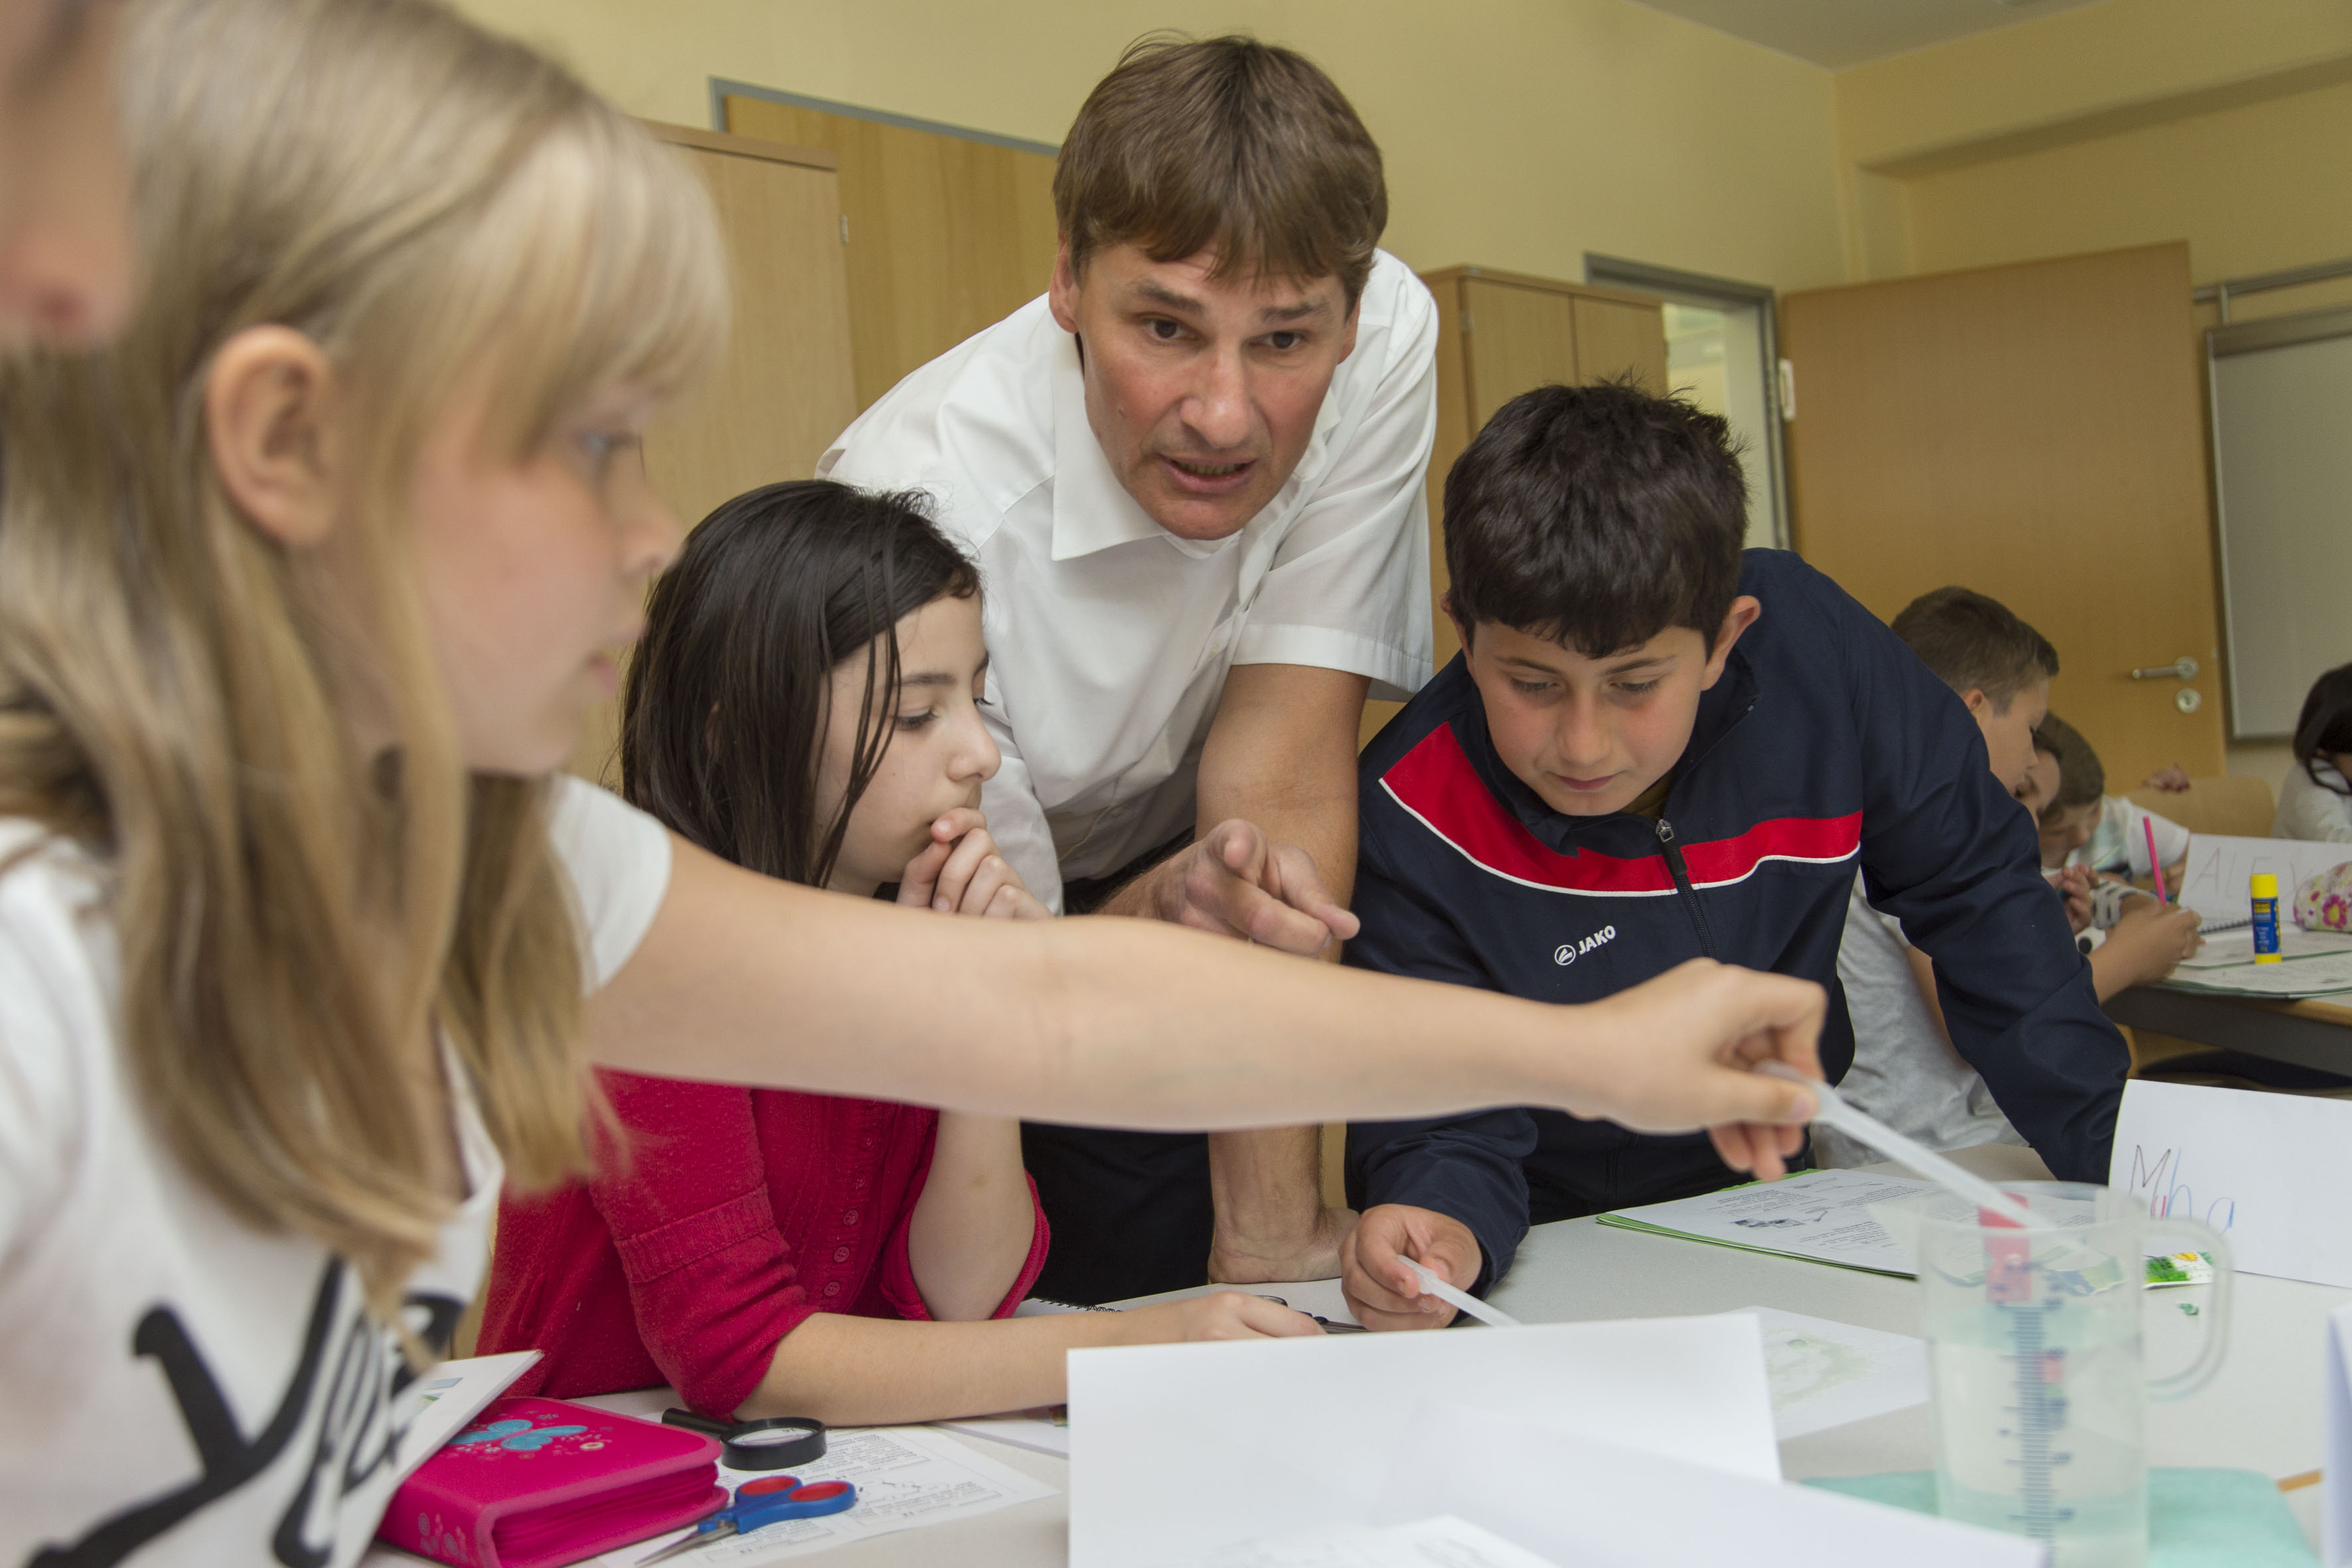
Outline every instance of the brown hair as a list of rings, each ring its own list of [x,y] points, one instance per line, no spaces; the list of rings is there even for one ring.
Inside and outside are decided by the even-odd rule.
[[[2040,633],[1995,599],[1963,587],[1947,586],[1918,596],[1895,617],[1891,627],[1928,668],[1957,693],[1982,690],[1997,712],[2005,714],[2020,691],[2059,672],[2059,657],[2053,646]]]
[[[1697,630],[1710,650],[1736,595],[1744,563],[1747,483],[1727,422],[1681,399],[1653,396],[1629,380],[1576,386],[1550,385],[1522,394],[1499,409],[1455,461],[1444,485],[1444,556],[1450,580],[1449,606],[1469,636],[1482,623],[1497,624],[1601,658],[1642,645],[1671,626]]]
[[[1213,248],[1218,257],[1213,278],[1257,273],[1303,281],[1337,276],[1352,309],[1368,276],[1389,211],[1380,152],[1342,92],[1317,66],[1294,51],[1234,35],[1197,41],[1162,33],[1134,42],[1083,104],[1058,156],[1053,185],[1056,221],[1076,276],[1097,247],[1133,243],[1155,262],[1173,261]]]
[[[2042,821],[2053,825],[2064,811],[2098,803],[2105,792],[2104,766],[2087,740],[2063,720],[2051,713],[2034,733],[2036,746],[2052,753],[2058,761],[2062,771],[2060,785],[2054,796],[2042,809]]]

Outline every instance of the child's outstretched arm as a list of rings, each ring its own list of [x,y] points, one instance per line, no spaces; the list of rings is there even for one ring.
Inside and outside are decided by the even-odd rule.
[[[1654,1131],[1791,1126],[1811,1116],[1811,1097],[1796,1086],[1746,1070],[1770,1057],[1816,1077],[1824,994],[1810,983],[1693,961],[1654,982],[1588,1007],[1554,1006],[1450,986],[1301,963],[1160,922],[1128,920],[950,921],[760,878],[677,840],[665,901],[635,952],[588,1005],[589,1041],[597,1061],[637,1071],[920,1102],[987,1113],[1152,1129],[1193,1130],[1421,1115],[1499,1104],[1541,1104]]]
[[[993,1414],[1061,1403],[1066,1398],[1066,1353],[1070,1348],[1318,1334],[1315,1321],[1262,1297],[1227,1290],[1202,1298],[1118,1311],[1079,1311],[984,1322],[920,1322],[821,1313],[808,1318],[777,1344],[767,1375],[734,1414],[743,1419],[779,1415],[806,1415],[836,1426],[888,1425]]]

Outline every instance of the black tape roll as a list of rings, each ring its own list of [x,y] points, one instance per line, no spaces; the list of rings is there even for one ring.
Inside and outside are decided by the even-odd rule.
[[[731,1469],[758,1471],[786,1469],[824,1457],[827,1450],[824,1424],[813,1418],[791,1416],[728,1423],[674,1408],[664,1413],[663,1423],[710,1436],[723,1443],[723,1463]]]

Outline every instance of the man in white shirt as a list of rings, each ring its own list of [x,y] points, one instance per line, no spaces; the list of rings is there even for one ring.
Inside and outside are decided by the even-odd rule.
[[[983,568],[991,721],[1004,761],[982,798],[996,843],[1034,890],[1060,910],[1154,916],[1325,957],[1352,932],[1356,733],[1365,695],[1406,697],[1432,673],[1424,481],[1434,422],[1435,302],[1404,265],[1375,248],[1387,210],[1378,150],[1335,85],[1302,57],[1242,38],[1138,45],[1084,105],[1058,159],[1055,190],[1061,243],[1049,293],[912,374],[857,420],[819,463],[819,474],[866,487],[921,489]],[[1246,1281],[1328,1275],[1350,1215],[1321,1206],[1313,1128],[1188,1138],[1031,1127],[1027,1150],[1056,1238],[1040,1293],[1096,1300],[1219,1279]]]

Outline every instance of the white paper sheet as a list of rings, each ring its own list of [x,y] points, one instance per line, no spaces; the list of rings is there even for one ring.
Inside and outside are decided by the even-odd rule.
[[[2251,914],[2250,879],[2259,872],[2279,877],[2282,930],[2290,922],[2293,898],[2299,884],[2310,877],[2352,860],[2352,847],[2328,843],[2193,834],[2176,900],[2198,910],[2209,921],[2244,921]]]
[[[1192,1561],[1181,1568],[1559,1568],[1547,1561],[1475,1525],[1451,1516],[1440,1517],[1381,1528],[1354,1524],[1337,1524],[1238,1545]]]
[[[1475,1407],[1539,1421],[1767,1480],[1778,1478],[1778,1455],[1756,1319],[1732,1316],[1192,1344],[1076,1350],[1067,1356],[1073,1445],[1070,1488],[1072,1568],[1148,1568],[1286,1531],[1363,1520],[1412,1404],[1434,1391]]]
[[[2352,990],[2352,954],[2336,953],[2283,961],[2276,963],[2242,965],[2174,973],[2169,983],[2185,989],[2279,998],[2326,995]]]
[[[1932,1184],[1911,1178],[1841,1169],[1805,1172],[1776,1183],[1754,1184],[1604,1215],[1601,1223],[1665,1230],[1681,1237],[1888,1274],[1909,1276],[1913,1269],[1911,1255],[1866,1211],[1864,1205],[1942,1191]]]
[[[856,1507],[843,1514],[774,1523],[741,1537],[717,1542],[681,1560],[684,1568],[776,1562],[917,1527],[960,1521],[1054,1494],[1055,1489],[1001,1464],[946,1434],[920,1426],[832,1430],[824,1458],[790,1471],[806,1480],[841,1479],[855,1482],[860,1494]],[[606,1568],[629,1568],[687,1532],[679,1531],[622,1548],[592,1561]],[[762,1472],[737,1472],[721,1465],[718,1479],[730,1489]]]
[[[2147,1205],[2150,1213],[2197,1218],[2223,1233],[2242,1271],[2342,1287],[2352,1286],[2352,1219],[2336,1162],[2352,1142],[2352,1101],[2135,1079],[2126,1085],[2115,1132],[2109,1184]]]
[[[1927,1344],[1923,1340],[1765,1307],[1740,1309],[1759,1321],[1777,1436],[1783,1441],[1927,1402],[1930,1395]]]
[[[1663,1564],[1735,1564],[1744,1568],[2031,1568],[2044,1563],[2043,1548],[2031,1541],[1808,1488],[1735,1475],[1447,1403],[1424,1400],[1413,1411],[1370,1521],[1440,1511],[1463,1518],[1554,1563],[1582,1568],[1656,1568]]]
[[[2328,1568],[2341,1568],[2352,1560],[2352,1303],[2331,1312],[2326,1334],[2324,1399],[2325,1430],[2322,1510],[2323,1560]]]
[[[2252,964],[2255,956],[2250,927],[2209,934],[2200,951],[2176,966],[2176,975],[2180,971],[2198,972]],[[2352,935],[2325,931],[2307,931],[2289,923],[2283,923],[2279,934],[2282,960],[2352,953]]]
[[[394,1424],[407,1423],[400,1448],[398,1474],[404,1480],[541,1357],[540,1351],[533,1350],[439,1363],[401,1393]]]

